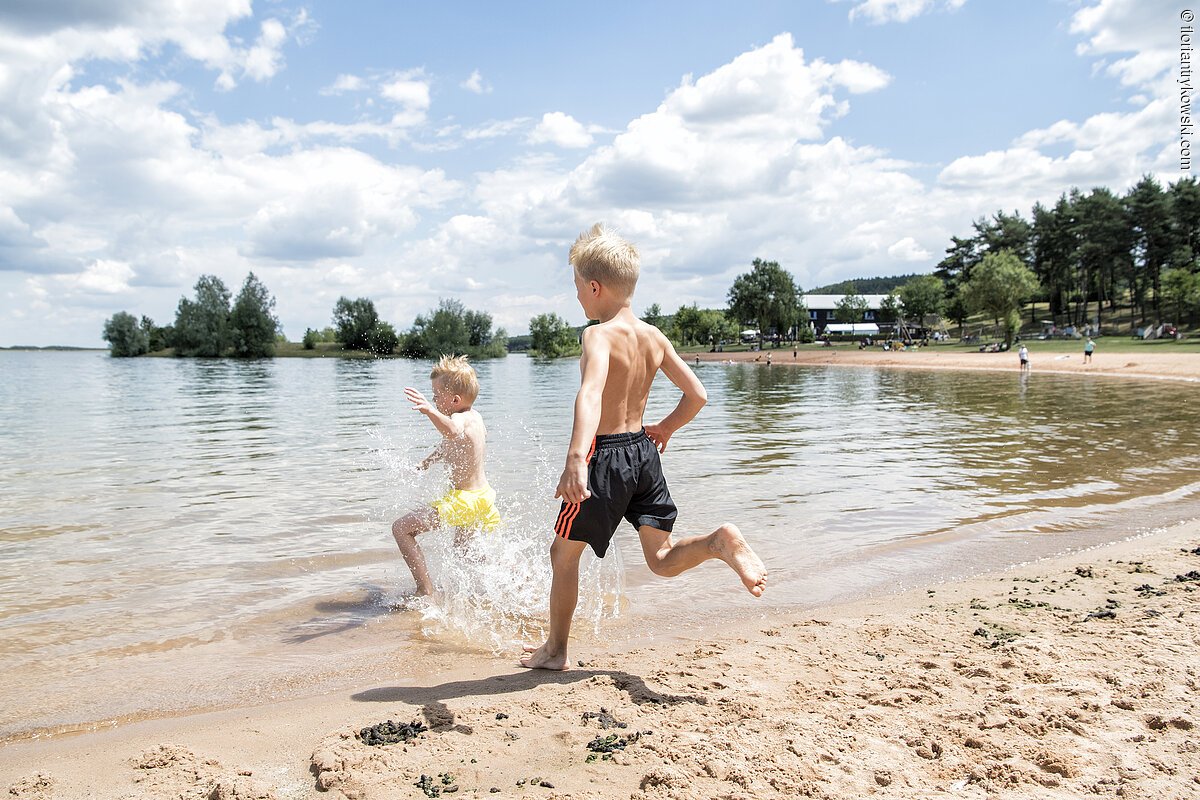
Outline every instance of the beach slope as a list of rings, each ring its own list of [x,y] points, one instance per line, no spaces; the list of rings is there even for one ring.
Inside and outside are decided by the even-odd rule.
[[[152,721],[82,737],[12,744],[0,750],[0,783],[14,798],[225,798],[487,796],[541,798],[860,798],[1200,797],[1200,524],[1191,522],[1143,537],[1032,564],[994,575],[821,610],[783,613],[691,640],[672,640],[633,650],[575,654],[583,660],[565,674],[522,671],[501,660],[462,665],[431,683],[383,678],[355,692],[191,717]],[[361,730],[389,721],[417,726],[392,732],[399,743],[373,746],[361,741]]]

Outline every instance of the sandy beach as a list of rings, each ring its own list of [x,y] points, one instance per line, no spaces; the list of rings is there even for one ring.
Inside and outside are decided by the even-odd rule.
[[[860,350],[853,346],[820,347],[804,346],[794,356],[791,348],[768,349],[761,352],[710,353],[689,354],[685,357],[690,363],[698,356],[701,362],[756,362],[764,364],[768,352],[774,365],[818,365],[856,367],[879,367],[913,369],[1018,371],[1016,352],[983,353],[944,346],[885,352],[878,347]],[[1191,382],[1200,381],[1200,352],[1188,353],[1179,351],[1098,352],[1092,363],[1084,364],[1081,353],[1037,352],[1036,343],[1031,347],[1033,371],[1045,374],[1080,374],[1147,379],[1165,379]]]
[[[675,639],[624,651],[578,651],[576,667],[564,673],[526,672],[501,659],[449,669],[432,683],[366,685],[353,692],[183,718],[145,722],[86,736],[13,744],[0,751],[0,782],[14,798],[385,798],[447,795],[540,798],[978,797],[1019,798],[1094,796],[1134,798],[1200,797],[1200,661],[1200,523],[1190,522],[1143,537],[1027,565],[990,576],[817,611],[793,611],[685,640]],[[364,744],[360,731],[389,721],[410,727],[385,746]]]

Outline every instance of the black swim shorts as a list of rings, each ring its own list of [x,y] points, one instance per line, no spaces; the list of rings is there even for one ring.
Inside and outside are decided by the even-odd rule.
[[[670,496],[662,471],[658,450],[643,430],[636,432],[596,436],[588,460],[588,488],[591,495],[581,503],[563,502],[554,528],[556,535],[569,540],[585,542],[591,546],[599,558],[604,556],[614,532],[623,518],[636,528],[645,525],[667,532],[671,531],[678,512]]]

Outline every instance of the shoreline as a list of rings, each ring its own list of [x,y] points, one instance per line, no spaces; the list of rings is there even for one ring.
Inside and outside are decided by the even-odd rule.
[[[935,346],[914,350],[886,352],[877,347],[863,350],[850,347],[813,348],[805,345],[793,359],[792,348],[768,348],[760,352],[702,353],[680,354],[689,364],[698,359],[703,363],[755,363],[765,366],[767,353],[771,354],[773,366],[822,366],[941,370],[1020,372],[1015,352],[983,353]],[[1200,353],[1119,351],[1104,353],[1098,350],[1091,364],[1082,364],[1082,354],[1048,351],[1039,353],[1035,350],[1031,355],[1031,374],[1082,375],[1190,382],[1200,382]]]
[[[1200,795],[1194,730],[1200,722],[1200,697],[1190,656],[1200,641],[1200,523],[1194,520],[1163,530],[977,577],[834,606],[743,615],[740,630],[705,630],[611,649],[589,643],[571,654],[583,664],[561,674],[518,670],[513,659],[480,659],[448,669],[431,682],[408,679],[402,667],[374,676],[354,690],[204,714],[156,719],[94,733],[0,746],[0,784],[18,798],[292,797],[369,798],[420,796],[419,776],[450,772],[464,795],[499,793],[507,797],[858,797],[862,796],[1051,797],[1091,794],[1147,797]],[[367,748],[352,732],[387,719],[420,722],[430,728],[406,744]],[[589,764],[586,744],[599,737],[654,731]],[[605,714],[629,727],[602,729]],[[554,785],[533,787],[531,776]]]

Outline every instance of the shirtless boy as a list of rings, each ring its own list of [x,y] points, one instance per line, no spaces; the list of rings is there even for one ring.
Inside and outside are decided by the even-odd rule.
[[[422,471],[438,460],[446,464],[453,488],[442,498],[395,521],[392,526],[393,535],[416,582],[418,595],[431,595],[433,588],[424,556],[416,540],[418,534],[444,526],[457,527],[456,542],[460,543],[475,530],[493,530],[501,520],[494,504],[495,492],[488,484],[484,471],[486,429],[479,413],[471,408],[480,390],[476,373],[463,356],[443,356],[431,371],[433,398],[432,404],[416,388],[406,387],[404,391],[414,410],[425,415],[442,436],[441,443],[418,466]]]
[[[540,647],[525,646],[524,667],[566,670],[569,632],[577,602],[580,557],[588,545],[602,558],[622,518],[637,528],[646,563],[655,575],[674,576],[716,557],[730,566],[753,596],[761,596],[766,587],[766,570],[735,525],[725,524],[710,534],[673,539],[671,533],[677,513],[662,473],[659,452],[664,452],[672,435],[697,414],[707,399],[705,389],[658,328],[640,321],[630,309],[641,263],[636,248],[599,223],[579,237],[569,251],[578,299],[587,317],[601,323],[585,329],[582,337],[581,384],[574,406],[574,423],[566,461],[555,495],[562,500],[550,553],[552,576],[548,640]],[[660,422],[643,426],[643,414],[652,382],[659,370],[683,393],[677,407]]]

